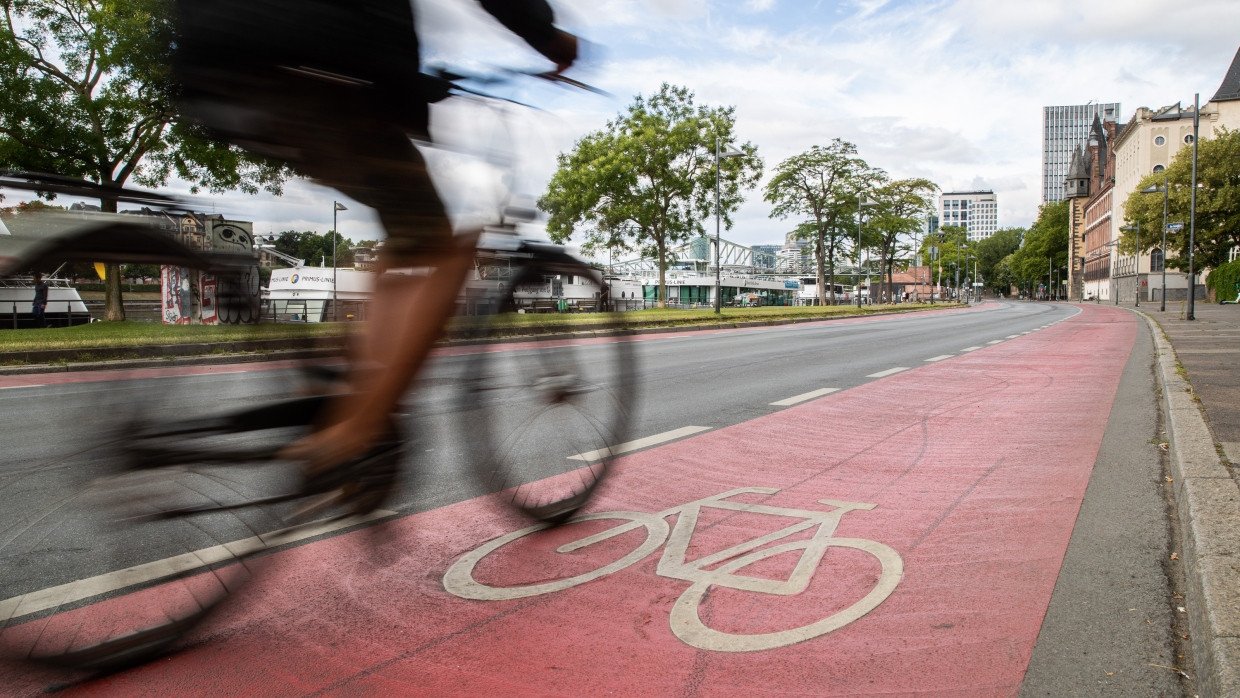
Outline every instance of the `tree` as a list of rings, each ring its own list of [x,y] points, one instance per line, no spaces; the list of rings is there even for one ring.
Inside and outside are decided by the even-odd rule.
[[[249,155],[211,138],[202,128],[179,119],[169,67],[175,40],[172,3],[162,0],[3,0],[3,16],[0,20],[0,153],[0,167],[54,173],[119,187],[132,179],[147,187],[163,186],[174,175],[215,192],[234,188],[253,193],[261,187],[277,194],[290,171],[282,165]],[[111,265],[106,276],[107,320],[124,320],[119,269]],[[99,202],[103,212],[116,213],[117,201],[105,198]]]
[[[344,238],[334,231],[321,234],[310,231],[299,232],[295,231],[284,231],[276,237],[273,244],[277,251],[305,261],[310,266],[324,266],[333,256],[333,238],[336,242],[335,251],[336,264],[341,267],[353,266],[354,244],[351,240]]]
[[[876,241],[886,278],[886,289],[883,293],[890,299],[893,292],[893,269],[897,254],[909,248],[900,248],[900,237],[917,232],[923,225],[926,212],[933,209],[933,196],[938,190],[938,186],[923,177],[893,181],[880,187],[871,194],[877,208],[872,209],[868,227],[876,233]]]
[[[1029,285],[1030,289],[1044,277],[1048,288],[1053,284],[1053,269],[1068,265],[1069,245],[1069,205],[1067,200],[1043,205],[1034,224],[1025,235],[1020,249],[1012,255],[1009,266],[1013,274],[1019,281]]]
[[[835,257],[847,248],[852,239],[851,234],[853,217],[858,211],[858,192],[869,189],[887,177],[882,171],[871,167],[858,156],[855,144],[836,138],[828,146],[814,146],[809,150],[782,161],[766,188],[764,198],[773,205],[770,217],[783,219],[792,216],[805,219],[805,223],[797,227],[798,238],[812,241],[820,305],[835,304]]]
[[[1020,228],[1003,228],[997,230],[990,236],[978,242],[976,246],[976,252],[978,259],[978,272],[981,278],[987,281],[987,285],[999,292],[1007,292],[1010,288],[1011,284],[1004,285],[1003,279],[999,279],[996,270],[999,264],[1010,255],[1020,248],[1022,239],[1026,231]],[[1010,275],[1010,268],[1005,267],[1006,273]]]
[[[1230,250],[1240,244],[1240,132],[1220,128],[1213,139],[1202,139],[1198,145],[1198,179],[1194,259],[1196,269],[1215,268],[1228,262]],[[1125,204],[1125,222],[1141,224],[1141,252],[1161,246],[1162,196],[1140,195],[1139,191],[1150,186],[1168,185],[1168,222],[1183,222],[1183,229],[1167,234],[1167,266],[1184,270],[1188,268],[1189,227],[1191,206],[1192,148],[1186,147],[1181,149],[1164,172],[1152,173],[1143,178]],[[1136,230],[1122,232],[1120,251],[1131,255],[1136,252]]]
[[[665,276],[668,248],[706,232],[702,223],[714,214],[716,142],[727,147],[734,137],[734,108],[695,106],[691,91],[664,83],[658,93],[646,99],[638,95],[626,113],[609,122],[605,128],[579,139],[572,152],[558,156],[558,169],[537,206],[549,214],[548,233],[554,242],[564,242],[584,230],[583,252],[589,253],[635,245],[646,255],[656,257],[659,264],[659,306],[666,306]],[[732,224],[730,215],[743,201],[741,190],[754,187],[761,175],[763,165],[752,143],[739,146],[742,156],[720,160],[720,213],[728,229]]]
[[[967,238],[967,229],[961,226],[948,225],[941,227],[938,231],[927,236],[922,245],[922,252],[926,259],[931,261],[931,266],[937,268],[936,285],[942,285],[943,275],[947,275],[947,286],[954,286],[956,278],[956,270],[964,271],[967,258],[972,251],[975,243]]]

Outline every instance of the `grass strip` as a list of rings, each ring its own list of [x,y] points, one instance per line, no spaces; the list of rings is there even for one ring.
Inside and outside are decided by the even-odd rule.
[[[297,323],[232,326],[170,325],[126,321],[122,322],[100,322],[67,328],[0,330],[0,353],[7,352],[104,348],[197,343],[216,343],[279,339],[311,339],[346,335],[360,328],[361,323]],[[816,306],[737,308],[724,308],[718,316],[710,309],[652,309],[612,313],[544,313],[508,314],[495,318],[493,327],[510,329],[515,333],[544,333],[613,325],[631,329],[796,320],[824,319],[954,307],[951,303],[934,305],[916,304],[865,306]],[[453,318],[448,330],[468,328],[471,318]]]

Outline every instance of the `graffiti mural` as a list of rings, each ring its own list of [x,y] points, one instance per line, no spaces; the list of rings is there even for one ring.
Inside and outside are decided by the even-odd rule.
[[[192,317],[192,301],[189,274],[189,270],[181,267],[165,265],[161,267],[161,295],[162,317],[164,324],[190,324]]]

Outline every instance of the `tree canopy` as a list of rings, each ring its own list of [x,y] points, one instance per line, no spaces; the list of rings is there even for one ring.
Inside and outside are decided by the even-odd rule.
[[[1240,244],[1240,132],[1219,128],[1215,138],[1200,140],[1198,144],[1198,178],[1195,241],[1195,265],[1197,269],[1219,267],[1227,263],[1230,250]],[[1139,192],[1149,187],[1167,185],[1167,223],[1183,223],[1182,230],[1167,233],[1166,263],[1168,267],[1187,270],[1190,226],[1192,163],[1192,147],[1183,147],[1164,171],[1146,175],[1125,203],[1125,223],[1140,223],[1142,253],[1162,245],[1163,198],[1160,193],[1144,195]],[[1120,252],[1133,255],[1137,246],[1137,230],[1121,232]]]
[[[333,259],[333,239],[335,243],[335,257],[337,266],[346,267],[353,265],[355,245],[352,240],[343,237],[334,231],[321,234],[310,231],[295,231],[289,230],[278,234],[272,243],[277,251],[305,261],[308,266],[325,266]]]
[[[731,215],[743,200],[742,190],[755,187],[764,166],[752,143],[733,144],[735,127],[734,108],[697,106],[690,90],[664,83],[657,93],[647,98],[638,95],[625,113],[610,121],[605,128],[579,139],[572,152],[559,155],[558,168],[538,206],[549,215],[547,230],[553,241],[565,242],[582,233],[582,249],[587,253],[634,247],[659,260],[659,305],[666,304],[665,274],[669,247],[707,232],[704,223],[714,215],[716,183],[715,157],[717,142],[725,148],[738,148],[741,155],[719,160],[720,212],[724,225],[731,229]]]
[[[869,211],[869,221],[866,227],[872,230],[886,279],[887,289],[884,293],[890,299],[893,294],[893,276],[896,257],[909,249],[908,237],[924,228],[926,213],[934,209],[933,196],[940,189],[932,182],[923,178],[912,178],[893,181],[875,189],[870,197],[873,201],[873,207]]]
[[[773,204],[770,217],[802,219],[797,229],[798,236],[811,241],[817,269],[819,304],[834,304],[835,266],[837,257],[850,248],[859,210],[858,198],[861,192],[871,190],[886,180],[886,174],[857,157],[857,147],[852,143],[836,138],[825,146],[815,146],[780,163],[765,190],[764,199]]]
[[[211,138],[202,128],[179,119],[169,65],[176,40],[172,4],[166,0],[4,0],[0,28],[0,141],[0,167],[60,174],[104,184],[124,185],[131,179],[148,188],[165,185],[173,175],[188,181],[195,189],[258,191],[261,187],[278,194],[289,172],[284,165],[252,156]],[[108,320],[123,319],[118,273],[107,274]],[[100,201],[104,212],[116,212],[115,200]]]

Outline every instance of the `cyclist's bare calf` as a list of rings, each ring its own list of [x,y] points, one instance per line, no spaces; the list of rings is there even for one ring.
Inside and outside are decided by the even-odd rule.
[[[460,243],[442,251],[422,258],[419,265],[433,268],[430,274],[414,276],[385,273],[391,262],[381,266],[369,321],[363,334],[352,349],[348,394],[334,402],[324,427],[286,449],[282,456],[307,462],[307,472],[317,473],[361,455],[380,437],[388,417],[426,359],[447,320],[452,316],[459,291],[472,264],[474,235],[461,237]]]

